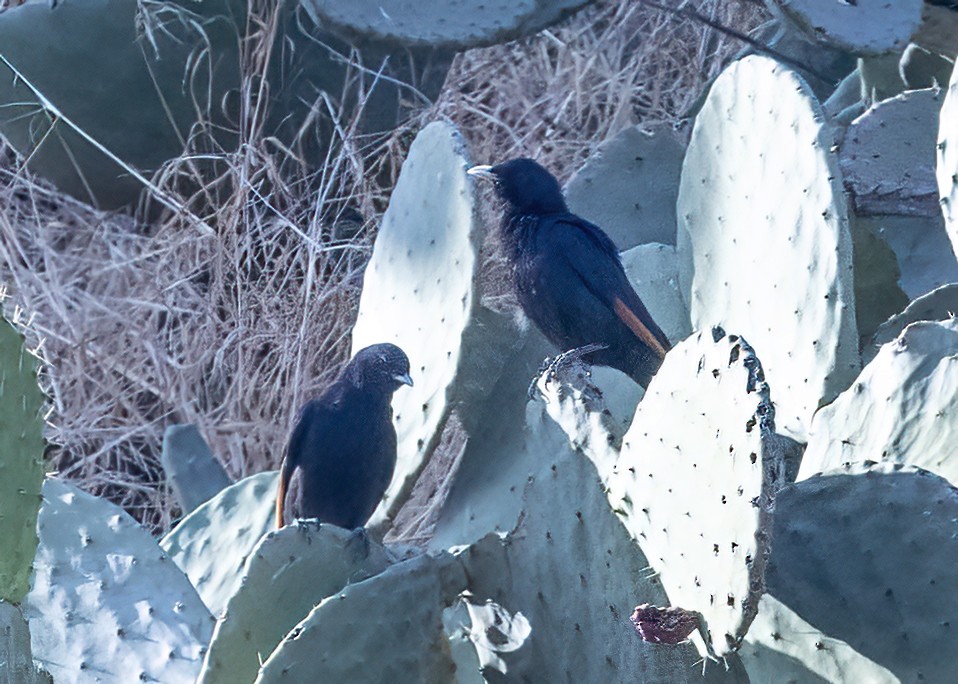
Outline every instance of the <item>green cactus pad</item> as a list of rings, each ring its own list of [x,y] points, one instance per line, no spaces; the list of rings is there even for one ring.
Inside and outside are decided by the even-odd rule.
[[[479,225],[475,218],[472,182],[464,173],[469,164],[460,134],[447,122],[434,122],[421,131],[413,142],[393,192],[365,272],[364,285],[352,341],[354,351],[374,343],[393,342],[409,355],[414,386],[397,391],[392,402],[398,441],[396,472],[382,502],[369,524],[387,523],[404,503],[437,442],[460,387],[462,367],[470,356],[464,344],[470,328],[479,324],[476,286]]]
[[[952,569],[958,565],[958,547],[955,542],[955,521],[958,517],[958,492],[945,480],[921,469],[882,465],[837,470],[787,486],[777,494],[773,522],[773,548],[766,572],[767,595],[812,626],[811,634],[794,634],[795,624],[774,615],[767,625],[783,631],[756,635],[764,646],[785,652],[819,675],[834,681],[948,682],[955,678],[954,654],[958,651],[958,633],[953,627],[958,608],[958,578]],[[857,659],[847,652],[844,645],[857,652]],[[893,676],[882,676],[882,667]]]
[[[740,655],[751,680],[755,682],[781,682],[785,684],[828,684],[832,682],[867,682],[871,684],[902,684],[900,680],[888,670],[858,653],[846,643],[806,622],[795,612],[767,593],[760,601],[758,614],[752,624],[740,651]]]
[[[672,605],[702,614],[710,654],[725,655],[735,650],[754,616],[762,592],[764,564],[768,549],[768,513],[774,491],[786,479],[785,453],[776,439],[773,407],[761,365],[753,350],[743,339],[717,329],[697,334],[672,349],[639,405],[617,461],[605,477],[609,500],[661,579]]]
[[[203,601],[214,616],[219,616],[241,584],[246,559],[266,533],[275,528],[275,502],[278,479],[276,471],[270,471],[247,477],[225,489],[192,512],[161,540],[160,545],[190,579]]]
[[[892,2],[867,1],[853,2],[822,2],[818,0],[774,0],[774,4],[806,34],[813,40],[859,55],[873,55],[903,51],[921,22],[923,0],[896,0]]]
[[[0,684],[54,684],[50,675],[36,666],[33,660],[29,627],[19,607],[0,599]]]
[[[197,684],[252,682],[256,677],[262,661],[272,652],[290,630],[324,599],[351,584],[362,581],[383,571],[390,563],[386,550],[367,538],[331,525],[320,525],[314,521],[303,521],[270,533],[263,538],[247,559],[242,583],[227,605],[226,612],[217,623]]]
[[[939,212],[937,187],[935,177],[935,147],[942,96],[936,89],[929,89],[906,92],[875,104],[849,126],[842,143],[839,158],[846,187],[851,191],[855,212],[860,215],[878,214],[935,216]]]
[[[791,61],[809,83],[819,98],[828,98],[835,90],[838,83],[855,68],[856,58],[845,51],[809,38],[787,18],[779,16],[760,26],[750,33],[753,38],[768,46]],[[757,51],[750,46],[743,48],[741,55],[753,54]],[[855,83],[856,95],[859,88],[857,77]]]
[[[679,264],[675,248],[669,245],[650,243],[637,246],[622,253],[621,258],[629,279],[656,322],[662,329],[670,341],[674,343],[686,338],[692,331],[688,309],[682,296],[678,272]]]
[[[859,58],[857,70],[860,76],[862,104],[866,107],[894,97],[903,92],[906,88],[900,69],[901,52],[893,52],[886,54]]]
[[[187,514],[214,496],[230,484],[230,480],[223,467],[215,458],[196,425],[170,425],[164,433],[161,457],[161,462],[182,509]]]
[[[510,41],[541,30],[588,4],[591,0],[438,0],[434,2],[416,2],[412,0],[387,0],[343,2],[336,0],[308,0],[303,5],[320,25],[326,26],[348,39],[366,41],[382,41],[407,46],[427,46],[458,50]]]
[[[540,470],[547,454],[566,447],[567,439],[549,419],[527,418],[527,388],[542,359],[555,351],[534,327],[523,331],[514,326],[510,336],[522,341],[521,348],[508,361],[496,384],[489,392],[487,400],[475,404],[472,409],[476,416],[476,423],[483,427],[470,436],[448,495],[440,512],[429,548],[438,551],[457,545],[471,544],[492,531],[507,532],[513,529],[521,514],[523,488],[528,479]]]
[[[884,345],[850,388],[816,414],[798,479],[805,479],[817,472],[833,469],[845,463],[876,459],[919,466],[958,484],[958,318],[942,322],[925,321],[910,324],[895,340]]]
[[[856,307],[856,320],[861,347],[865,346],[880,325],[890,317],[899,312],[908,304],[908,297],[900,285],[901,273],[895,252],[882,238],[871,229],[872,222],[852,216],[850,226],[853,241],[854,287]]]
[[[443,610],[453,604],[466,585],[466,576],[451,554],[444,553],[437,556],[421,556],[392,566],[384,572],[364,581],[346,586],[343,591],[319,604],[290,633],[264,663],[255,682],[259,684],[278,682],[454,682],[454,666],[442,621]]]
[[[945,87],[949,80],[954,64],[954,58],[950,59],[928,50],[913,42],[906,50],[900,59],[900,71],[907,90],[913,90],[937,87]],[[958,13],[952,13],[955,18],[955,28],[958,29]]]
[[[682,136],[669,125],[660,125],[648,133],[637,127],[628,128],[601,145],[565,186],[565,195],[570,210],[601,227],[622,251],[650,242],[674,245],[676,226],[675,204],[685,146]]]
[[[958,13],[954,9],[925,2],[922,11],[922,23],[918,31],[913,35],[912,40],[923,48],[935,54],[941,55],[953,62],[958,58]]]
[[[30,626],[34,658],[51,672],[58,684],[95,681],[140,681],[177,682],[194,681],[213,628],[213,619],[187,578],[158,546],[153,537],[123,510],[102,498],[94,497],[61,480],[48,478],[43,485],[43,500],[38,523],[40,542],[35,562],[32,586],[22,605]]]
[[[202,2],[194,8],[206,16],[189,15],[189,21],[166,20],[162,30],[153,30],[154,44],[137,33],[151,22],[147,6],[141,15],[134,0],[96,0],[76,3],[36,3],[0,14],[0,39],[4,55],[52,104],[96,141],[148,176],[163,163],[183,150],[183,140],[196,118],[195,105],[202,107],[207,100],[202,88],[195,92],[183,87],[192,50],[204,48],[204,38],[195,27],[200,24],[219,55],[215,72],[207,75],[199,64],[196,79],[210,78],[219,90],[212,96],[215,102],[229,89],[226,83],[239,84],[238,53],[234,28],[226,18],[224,2]],[[29,161],[31,167],[63,190],[83,200],[107,207],[118,207],[132,200],[142,188],[141,183],[61,121],[49,136],[51,115],[43,111],[36,95],[0,62],[0,130]],[[184,10],[170,3],[167,12]]]
[[[940,111],[937,151],[937,180],[941,206],[947,230],[954,252],[958,257],[958,66],[955,67]]]
[[[883,345],[895,340],[909,324],[920,321],[944,321],[952,319],[958,311],[958,283],[951,283],[940,287],[912,301],[904,310],[890,318],[878,327],[870,344],[863,348],[863,360],[866,364],[871,362]]]
[[[856,228],[866,230],[879,237],[894,251],[899,270],[899,287],[910,299],[914,299],[948,283],[958,282],[958,262],[952,248],[942,214],[933,217],[919,216],[877,216],[855,217]]]
[[[3,447],[0,459],[0,600],[18,603],[28,591],[31,568],[38,542],[36,524],[40,503],[40,491],[44,476],[43,455],[44,446],[41,410],[44,399],[37,382],[34,358],[25,350],[23,338],[8,321],[2,320],[0,324],[0,438]]]
[[[777,425],[784,434],[803,440],[814,411],[850,384],[860,368],[853,296],[852,247],[845,200],[830,130],[811,91],[800,77],[771,59],[751,55],[732,65],[716,80],[695,123],[683,170],[678,202],[679,228],[677,240],[683,291],[689,293],[692,328],[706,331],[716,324],[743,334],[761,355],[767,378],[777,389]]]

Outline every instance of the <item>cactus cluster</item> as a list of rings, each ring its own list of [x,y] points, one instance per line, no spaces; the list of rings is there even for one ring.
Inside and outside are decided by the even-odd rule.
[[[426,125],[409,150],[366,271],[353,346],[392,340],[408,351],[416,386],[394,402],[400,465],[371,530],[342,530],[313,520],[273,529],[276,473],[260,473],[225,488],[191,511],[159,544],[115,507],[51,478],[45,482],[30,590],[19,607],[0,602],[15,667],[35,678],[34,658],[63,682],[91,679],[259,683],[289,681],[647,681],[690,682],[950,681],[954,672],[955,521],[958,515],[956,282],[923,290],[909,274],[909,256],[890,228],[896,218],[920,220],[929,240],[943,236],[953,185],[952,133],[942,115],[936,163],[944,219],[929,200],[933,141],[927,130],[940,95],[918,90],[866,107],[862,100],[824,109],[802,77],[768,57],[747,56],[717,77],[696,119],[688,146],[630,131],[604,149],[569,186],[588,217],[588,189],[625,170],[630,183],[650,173],[627,150],[648,149],[681,164],[674,226],[630,230],[633,220],[672,220],[664,206],[638,213],[622,186],[604,211],[617,211],[627,273],[675,345],[645,392],[616,370],[588,368],[581,356],[565,355],[527,387],[548,347],[540,334],[482,305],[478,266],[483,237],[463,139],[446,121]],[[422,472],[430,468],[454,413],[463,435],[427,543],[380,542]],[[875,33],[870,27],[912,10],[908,2],[886,17],[870,3],[835,10],[863,16],[854,36],[838,36],[803,3],[781,0],[790,17],[801,7],[834,45],[862,56],[903,48],[898,25]],[[0,458],[0,469],[28,471],[26,494],[7,512],[28,528],[39,504],[36,443]],[[3,536],[5,570],[17,602],[36,543],[28,534]],[[38,427],[32,369],[20,381],[7,374],[0,399],[22,407],[15,431]],[[938,275],[958,268],[946,249]],[[15,611],[21,608],[30,628],[30,644]],[[955,104],[954,76],[943,107]],[[841,119],[851,106],[862,115]]]

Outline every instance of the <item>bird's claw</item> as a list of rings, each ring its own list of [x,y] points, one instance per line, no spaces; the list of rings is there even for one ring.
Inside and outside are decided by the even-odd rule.
[[[538,383],[543,374],[550,370],[553,362],[553,361],[559,357],[546,357],[541,362],[527,389],[527,396],[530,401],[536,400],[540,394],[538,390]]]
[[[539,381],[544,377],[547,384],[556,378],[565,370],[574,364],[582,362],[582,357],[588,354],[608,348],[607,344],[591,343],[561,353],[554,357],[548,357],[544,359],[529,386],[527,393],[530,400],[534,400],[541,395],[539,388]]]

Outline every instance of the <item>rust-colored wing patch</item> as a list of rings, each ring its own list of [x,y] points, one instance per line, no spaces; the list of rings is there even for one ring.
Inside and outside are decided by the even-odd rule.
[[[665,358],[666,350],[661,343],[627,305],[620,298],[613,298],[613,307],[616,314],[630,329],[639,338],[652,350],[661,358]]]

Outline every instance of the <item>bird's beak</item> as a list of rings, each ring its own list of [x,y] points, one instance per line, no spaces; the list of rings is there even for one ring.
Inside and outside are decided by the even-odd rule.
[[[493,167],[489,165],[477,165],[470,168],[466,171],[467,174],[478,178],[489,180],[495,180],[495,175],[492,170]]]
[[[408,373],[405,374],[393,376],[393,379],[405,385],[412,386],[414,384],[412,379]]]

